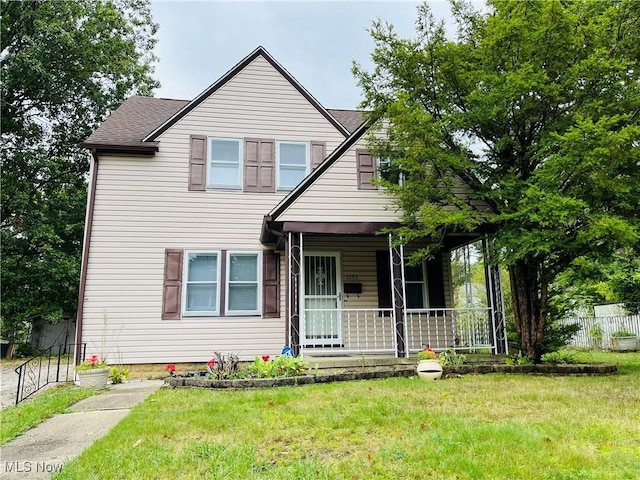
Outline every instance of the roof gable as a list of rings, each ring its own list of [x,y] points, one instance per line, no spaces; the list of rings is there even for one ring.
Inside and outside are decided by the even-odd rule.
[[[259,56],[263,58],[275,68],[300,94],[324,116],[334,127],[346,137],[349,137],[349,130],[326,109],[283,67],[268,53],[264,47],[260,46],[237,64],[230,70],[194,99],[165,121],[145,137],[142,142],[151,142],[195,108],[207,98],[223,86]]]
[[[349,149],[355,145],[369,128],[372,121],[365,121],[348,137],[313,171],[294,189],[275,206],[266,216],[271,220],[277,220],[279,216],[307,190],[325,172],[343,156]]]

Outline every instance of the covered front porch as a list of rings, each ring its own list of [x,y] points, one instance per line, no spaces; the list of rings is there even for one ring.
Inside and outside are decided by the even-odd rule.
[[[450,348],[469,351],[488,350],[495,354],[505,353],[507,347],[498,268],[485,267],[487,299],[482,305],[456,305],[454,301],[450,253],[454,249],[479,239],[479,235],[452,237],[445,243],[446,247],[433,259],[418,265],[409,265],[406,260],[415,246],[394,244],[390,235],[378,235],[379,225],[354,225],[301,224],[296,222],[296,231],[283,231],[279,243],[285,258],[287,343],[302,357],[383,355],[405,359],[427,346],[438,351]]]

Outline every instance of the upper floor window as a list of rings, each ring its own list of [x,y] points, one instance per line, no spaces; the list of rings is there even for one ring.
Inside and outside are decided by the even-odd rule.
[[[278,176],[278,189],[292,189],[298,185],[307,175],[309,162],[308,142],[291,142],[279,141],[277,144]]]
[[[238,139],[220,138],[209,138],[209,179],[208,183],[210,187],[237,188],[242,188],[242,141]]]
[[[391,183],[399,185],[403,185],[404,175],[399,171],[398,167],[391,162],[390,158],[381,158],[377,160],[378,175],[380,179],[383,179]]]

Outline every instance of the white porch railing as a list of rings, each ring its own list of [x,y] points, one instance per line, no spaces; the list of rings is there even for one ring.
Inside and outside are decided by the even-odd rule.
[[[303,316],[301,334],[301,351],[310,354],[325,354],[329,353],[358,354],[386,353],[395,356],[396,348],[395,326],[391,309],[306,309]]]
[[[438,309],[407,309],[407,342],[410,353],[414,353],[427,346],[435,350],[442,350],[450,348],[475,350],[481,348],[493,348],[490,310],[485,308],[456,309],[452,308],[442,308]]]
[[[301,323],[301,355],[352,354],[382,354],[395,355],[397,350],[396,328],[392,309],[305,309]],[[407,310],[403,319],[405,322],[403,335],[410,353],[414,353],[427,346],[437,350],[443,350],[451,347],[463,349],[493,348],[490,313],[489,309],[477,308],[475,309],[431,309]]]

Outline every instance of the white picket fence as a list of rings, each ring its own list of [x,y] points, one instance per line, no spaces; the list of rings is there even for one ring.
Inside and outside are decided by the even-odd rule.
[[[622,330],[634,333],[640,337],[640,315],[632,315],[630,316],[585,317],[572,317],[564,319],[559,323],[568,324],[578,323],[582,327],[578,333],[573,337],[569,345],[580,348],[599,349],[611,349],[611,333]]]

